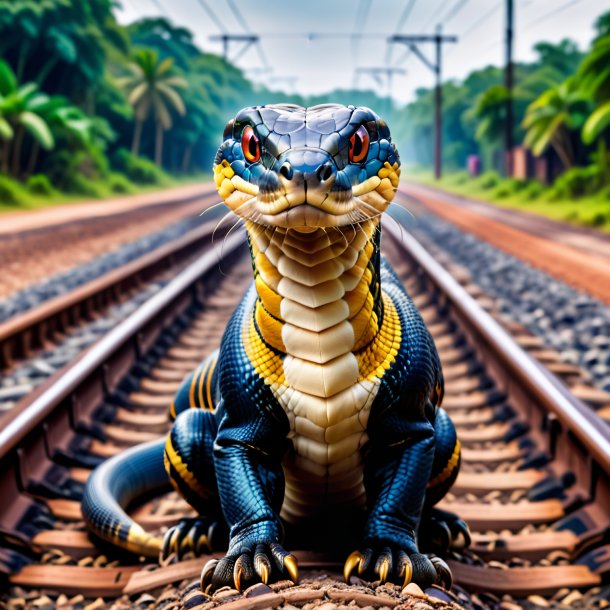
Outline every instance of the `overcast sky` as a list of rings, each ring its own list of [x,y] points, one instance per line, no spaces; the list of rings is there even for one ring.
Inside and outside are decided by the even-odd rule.
[[[193,30],[198,45],[206,51],[222,53],[221,43],[210,41],[210,36],[227,32],[233,34],[254,33],[260,35],[260,47],[250,47],[235,60],[252,80],[264,82],[269,87],[304,93],[322,93],[337,87],[351,87],[357,82],[361,88],[373,88],[386,95],[388,90],[385,77],[379,83],[366,73],[354,76],[357,69],[392,65],[407,72],[393,76],[392,96],[402,102],[412,99],[416,88],[433,84],[433,73],[402,45],[390,50],[385,37],[397,32],[405,34],[432,34],[438,23],[444,23],[444,33],[458,35],[459,42],[444,47],[444,78],[461,78],[474,69],[490,64],[502,65],[504,57],[505,0],[119,0],[124,7],[116,14],[123,24],[144,16],[164,15],[177,24]],[[515,0],[515,60],[526,61],[533,59],[532,45],[541,40],[557,41],[569,36],[585,49],[593,35],[593,23],[598,15],[610,8],[608,0]],[[232,43],[228,57],[233,60],[240,51],[240,44]],[[422,52],[433,59],[433,45],[422,46]],[[357,40],[352,39],[354,32],[362,36]],[[273,69],[263,73],[260,68]]]

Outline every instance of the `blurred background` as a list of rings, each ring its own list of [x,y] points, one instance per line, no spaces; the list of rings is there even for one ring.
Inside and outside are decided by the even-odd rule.
[[[610,117],[610,13],[604,0],[430,0],[368,0],[306,3],[186,0],[14,0],[0,2],[0,208],[36,207],[72,198],[99,198],[167,185],[208,174],[223,125],[238,108],[251,104],[287,102],[309,105],[330,101],[370,106],[386,118],[412,177],[424,183],[442,176],[445,188],[587,224],[610,227],[608,149]],[[589,205],[574,206],[574,198],[584,199]]]

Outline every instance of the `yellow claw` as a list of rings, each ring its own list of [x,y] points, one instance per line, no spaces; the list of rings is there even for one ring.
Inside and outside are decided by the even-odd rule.
[[[405,574],[403,584],[402,586],[403,588],[408,585],[411,581],[413,573],[413,569],[411,561],[407,556],[407,562],[405,566]]]
[[[201,554],[201,551],[204,546],[209,553],[212,550],[208,541],[208,537],[204,535],[202,535],[198,540],[195,546],[195,552],[197,555]]]
[[[298,581],[298,566],[296,558],[292,555],[289,555],[284,558],[284,566],[288,572],[290,579],[296,584]]]
[[[218,560],[214,559],[210,559],[205,565],[202,571],[200,585],[201,591],[205,594],[207,588],[211,583],[212,578],[217,564],[218,564]]]
[[[360,573],[360,568],[364,557],[360,551],[355,551],[350,554],[345,563],[343,573],[345,581],[349,584],[349,579],[355,567],[358,566],[358,573]]]
[[[389,561],[385,558],[381,563],[380,567],[379,568],[379,573],[380,583],[382,584],[386,582],[387,580],[388,575],[389,571]]]
[[[234,580],[235,588],[239,591],[241,592],[241,581],[243,573],[241,566],[238,561],[235,566],[234,571]]]
[[[261,563],[259,567],[259,573],[261,580],[263,584],[267,584],[268,583],[269,573],[268,567],[265,563]]]

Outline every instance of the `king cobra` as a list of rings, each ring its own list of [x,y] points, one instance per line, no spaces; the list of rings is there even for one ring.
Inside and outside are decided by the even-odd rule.
[[[184,380],[169,411],[174,422],[169,437],[130,449],[101,464],[88,480],[82,508],[89,527],[96,535],[134,553],[153,557],[226,551],[225,558],[209,560],[202,572],[203,591],[228,585],[240,590],[254,583],[298,578],[297,560],[286,548],[308,548],[346,557],[343,575],[384,582],[451,585],[451,570],[437,554],[451,545],[468,545],[470,540],[467,525],[454,514],[433,508],[456,480],[460,463],[460,444],[449,416],[442,408],[443,378],[436,347],[416,307],[380,252],[381,220],[398,187],[400,160],[386,123],[369,108],[328,104],[308,108],[285,104],[244,108],[227,125],[214,164],[215,183],[224,202],[245,224],[255,279],[231,318],[219,348]],[[134,498],[169,481],[199,515],[170,528],[162,540],[148,533],[126,515],[125,509]]]

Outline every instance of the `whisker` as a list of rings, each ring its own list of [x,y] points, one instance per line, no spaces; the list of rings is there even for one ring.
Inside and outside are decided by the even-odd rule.
[[[222,268],[222,261],[224,257],[224,249],[227,240],[234,229],[238,226],[244,222],[241,218],[237,218],[236,222],[232,225],[224,237],[223,240],[220,251],[219,256],[218,262],[219,268],[220,273],[225,277],[230,277],[230,274],[224,272]],[[245,238],[245,232],[244,235]]]
[[[198,216],[202,217],[208,212],[214,209],[219,206],[226,205],[224,201],[221,200],[221,201],[208,207],[202,211]]]
[[[223,215],[216,225],[212,233],[212,244],[214,244],[217,230],[221,227],[225,220],[230,219],[233,215],[232,211],[228,211],[225,215]]]

